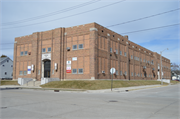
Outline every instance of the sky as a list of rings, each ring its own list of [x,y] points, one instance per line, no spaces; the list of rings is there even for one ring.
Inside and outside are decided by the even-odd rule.
[[[180,1],[178,0],[0,0],[0,51],[0,55],[5,54],[13,60],[13,50],[15,37],[21,37],[19,36],[29,35],[35,32],[38,32],[50,30],[61,27],[70,27],[90,23],[95,22],[121,35],[128,35],[129,40],[150,50],[159,53],[163,50],[162,55],[167,58],[171,60],[172,63],[180,64],[180,24]],[[170,50],[164,50],[168,48]],[[144,30],[149,29],[151,30]]]

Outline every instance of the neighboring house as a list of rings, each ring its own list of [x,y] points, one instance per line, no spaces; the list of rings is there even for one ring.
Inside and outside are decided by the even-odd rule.
[[[6,79],[12,79],[13,75],[13,61],[8,57],[1,57],[0,60],[0,79],[3,79],[1,80]]]

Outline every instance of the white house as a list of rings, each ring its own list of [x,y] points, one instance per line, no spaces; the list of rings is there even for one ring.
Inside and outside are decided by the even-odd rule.
[[[0,79],[3,79],[1,80],[6,79],[12,79],[13,73],[13,61],[8,57],[1,57],[0,60]]]

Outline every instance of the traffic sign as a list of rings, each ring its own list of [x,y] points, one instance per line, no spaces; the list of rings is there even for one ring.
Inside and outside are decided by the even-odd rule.
[[[110,71],[111,74],[113,74],[117,71],[116,70],[115,68],[111,68]]]

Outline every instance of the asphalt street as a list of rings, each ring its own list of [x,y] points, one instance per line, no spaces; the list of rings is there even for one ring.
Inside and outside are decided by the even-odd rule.
[[[180,119],[180,110],[179,105],[180,99],[179,95],[180,93],[179,91],[180,85],[170,85],[170,86],[155,88],[148,89],[138,90],[127,92],[106,92],[102,93],[96,92],[98,93],[76,92],[58,92],[37,90],[23,89],[14,89],[2,90],[0,91],[1,95],[0,99],[1,101],[1,116],[0,114],[1,119],[46,119],[46,118],[51,119]]]

